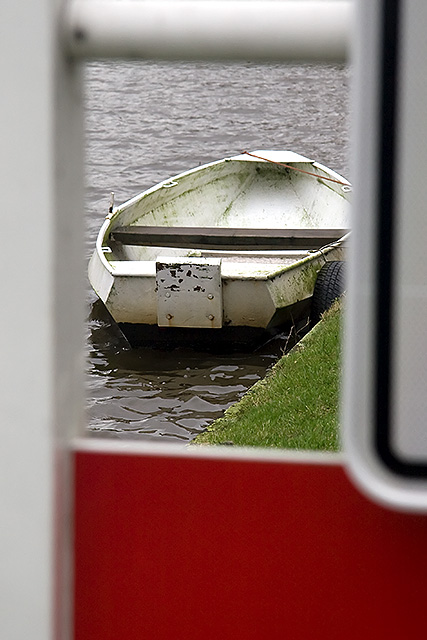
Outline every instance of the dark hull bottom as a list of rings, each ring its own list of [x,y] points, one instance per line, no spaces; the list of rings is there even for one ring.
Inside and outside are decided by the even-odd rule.
[[[117,334],[117,338],[125,339],[132,348],[145,347],[169,350],[177,348],[183,348],[214,353],[247,352],[253,351],[274,339],[281,337],[286,344],[286,349],[291,348],[307,331],[309,327],[310,301],[294,305],[285,312],[277,312],[268,328],[232,327],[224,327],[220,329],[201,329],[193,328],[161,327],[155,325],[124,323],[116,323],[102,302],[99,300],[93,305],[91,317],[102,320],[110,327],[110,331]]]
[[[310,307],[306,304],[294,309],[297,313],[289,315],[289,309],[284,317],[275,317],[275,321],[268,329],[235,326],[216,329],[161,327],[154,325],[119,323],[119,327],[132,348],[145,347],[164,349],[185,348],[216,353],[243,352],[249,352],[254,350],[280,335],[290,335],[287,344],[288,349],[297,342],[308,329]]]
[[[237,327],[228,327],[220,329],[168,328],[152,325],[140,325],[122,323],[118,325],[132,348],[143,347],[162,349],[172,349],[182,347],[203,351],[222,353],[233,351],[250,351],[269,340],[273,334],[265,330]]]

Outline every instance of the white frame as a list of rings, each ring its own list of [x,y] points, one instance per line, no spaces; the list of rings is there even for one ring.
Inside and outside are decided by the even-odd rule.
[[[3,249],[2,329],[0,336],[3,439],[0,454],[1,491],[0,506],[3,525],[0,529],[1,556],[0,587],[1,603],[0,638],[25,639],[72,638],[70,563],[72,548],[70,533],[72,477],[70,466],[72,445],[84,432],[83,355],[84,351],[83,152],[83,111],[80,62],[88,57],[124,56],[171,59],[182,58],[343,61],[347,54],[352,2],[235,1],[163,2],[64,2],[60,0],[25,0],[0,3],[2,86],[2,116],[0,123],[2,154],[1,182]],[[278,460],[312,461],[313,455],[282,454]],[[189,47],[190,27],[203,33],[203,38]],[[164,10],[168,36],[153,21]],[[240,451],[237,455],[263,460],[267,453]],[[180,20],[185,5],[187,18]]]

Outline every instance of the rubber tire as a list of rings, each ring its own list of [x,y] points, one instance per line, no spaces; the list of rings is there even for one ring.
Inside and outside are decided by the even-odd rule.
[[[320,270],[318,274],[313,293],[311,308],[311,324],[314,325],[319,321],[323,313],[331,307],[332,303],[344,293],[345,289],[345,262],[341,261],[332,261],[325,264]]]

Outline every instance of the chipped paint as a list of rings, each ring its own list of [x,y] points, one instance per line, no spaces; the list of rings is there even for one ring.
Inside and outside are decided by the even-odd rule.
[[[162,256],[156,262],[157,310],[157,326],[203,328],[222,328],[222,314],[221,259],[192,259],[186,258],[179,260],[175,257],[170,258]]]

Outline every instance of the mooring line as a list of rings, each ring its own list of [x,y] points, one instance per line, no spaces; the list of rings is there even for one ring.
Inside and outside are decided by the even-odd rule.
[[[242,153],[267,162],[289,169],[303,173],[310,176],[316,177],[323,180],[326,180],[345,186],[352,188],[350,184],[330,177],[324,176],[319,176],[318,174],[304,170],[300,168],[283,163],[259,156],[245,150]]]

